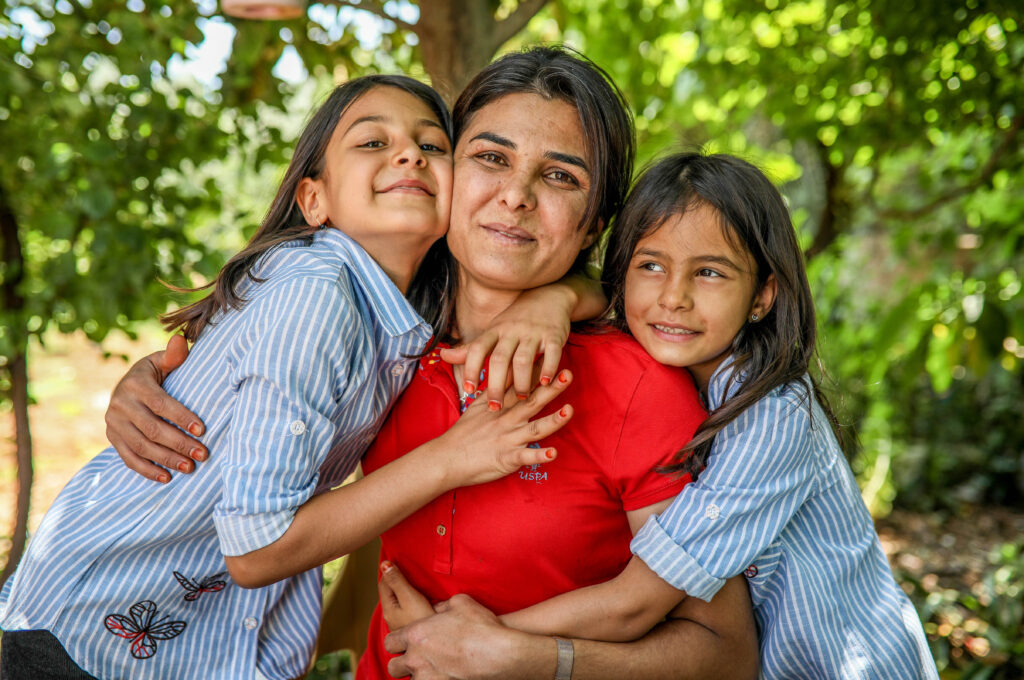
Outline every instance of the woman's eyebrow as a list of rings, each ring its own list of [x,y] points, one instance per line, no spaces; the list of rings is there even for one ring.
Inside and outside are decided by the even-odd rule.
[[[577,156],[554,151],[548,151],[543,155],[547,159],[580,167],[580,168],[589,173],[589,169],[583,159]]]
[[[488,141],[513,150],[517,150],[517,145],[511,140],[492,132],[484,131],[473,137],[470,141],[483,140]]]

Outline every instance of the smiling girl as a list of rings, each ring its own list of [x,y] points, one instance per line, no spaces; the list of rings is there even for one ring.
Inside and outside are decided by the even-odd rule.
[[[527,422],[570,382],[568,376],[538,391],[536,398],[497,414],[477,406],[451,431],[356,483],[330,491],[351,473],[410,374],[432,331],[404,296],[429,248],[447,229],[452,182],[451,121],[445,104],[431,88],[402,76],[369,76],[339,86],[306,125],[268,215],[248,246],[226,263],[207,297],[166,317],[167,324],[195,342],[187,362],[166,381],[167,392],[206,419],[205,445],[217,454],[195,472],[157,486],[124,466],[113,448],[102,452],[73,477],[45,516],[19,568],[2,593],[2,676],[7,680],[57,678],[295,678],[305,673],[319,625],[321,578],[315,567],[366,543],[380,531],[451,487],[491,480],[522,466],[553,460],[554,450],[526,448],[533,439],[554,432],[569,418],[566,412]]]

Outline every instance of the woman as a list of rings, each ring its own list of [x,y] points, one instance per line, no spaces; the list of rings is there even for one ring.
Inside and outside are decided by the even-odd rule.
[[[525,290],[557,280],[576,264],[618,207],[626,191],[632,160],[632,128],[618,92],[596,67],[561,50],[541,48],[503,58],[482,71],[456,103],[455,187],[448,243],[451,250],[443,310],[437,330],[442,339],[471,341]],[[535,553],[544,570],[532,592],[493,588],[497,559],[477,560],[479,568],[467,583],[459,580],[473,536],[455,532],[461,525],[438,523],[435,528],[429,518],[439,510],[451,517],[455,496],[443,496],[405,528],[413,533],[428,524],[434,545],[414,584],[429,591],[442,554],[449,549],[451,560],[440,566],[454,577],[439,585],[441,593],[484,587],[477,596],[502,593],[502,608],[518,608],[570,587],[611,577],[629,560],[628,536],[643,520],[678,491],[681,485],[650,471],[687,441],[697,423],[695,391],[681,373],[670,374],[620,336],[577,336],[565,352],[579,383],[608,401],[591,405],[590,426],[610,414],[602,432],[625,437],[624,443],[588,440],[587,424],[570,422],[559,460],[573,459],[577,467],[570,475],[564,466],[537,473],[545,479],[510,477],[507,483],[553,481],[558,477],[590,478],[590,484],[578,483],[582,507],[595,507],[603,527],[614,523],[610,506],[617,502],[617,524],[606,532],[589,530],[588,514],[574,515],[568,521],[580,529],[571,557],[557,554],[558,532],[550,532],[562,515],[534,515],[530,526],[545,533],[546,548]],[[686,620],[669,625],[680,644],[658,646],[655,654],[621,658],[632,675],[645,676],[667,663],[677,675],[706,661],[720,661],[716,675],[750,675],[756,664],[756,644],[745,587],[740,581],[733,597],[718,599],[704,612],[691,612],[716,633],[706,644],[700,640],[699,626]],[[425,374],[433,359],[427,356],[413,385],[419,389],[395,409],[399,419],[425,404],[438,419],[425,419],[419,432],[395,425],[384,429],[391,441],[378,443],[376,466],[408,450],[407,444],[439,435],[458,416],[459,384],[466,402],[483,393],[475,375]],[[484,518],[490,493],[504,517],[515,514],[514,487],[465,489],[475,499],[458,516]],[[657,419],[636,420],[656,405],[658,396],[692,404],[691,428],[665,428]],[[573,497],[528,488],[525,504],[537,503],[554,513],[573,512]],[[381,674],[383,632],[377,627],[375,655],[363,672]],[[394,544],[407,569],[418,552],[397,536]],[[577,677],[587,677],[587,665],[577,665]],[[551,640],[550,659],[555,661],[555,642]],[[640,389],[636,371],[647,381]],[[610,672],[604,663],[595,670]],[[500,548],[500,539],[487,549]]]

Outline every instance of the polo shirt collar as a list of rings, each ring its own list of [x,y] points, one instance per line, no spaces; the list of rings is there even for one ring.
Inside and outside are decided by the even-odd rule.
[[[731,379],[734,373],[734,357],[730,353],[713,373],[709,381],[707,393],[707,406],[710,411],[719,407],[740,388],[746,377],[745,373],[737,374],[735,379]]]
[[[339,254],[347,264],[353,279],[364,292],[377,320],[385,331],[392,337],[402,336],[420,328],[424,344],[430,335],[430,328],[415,310],[375,260],[355,241],[341,230],[334,228],[325,228],[314,233],[314,241],[321,241],[330,249]]]

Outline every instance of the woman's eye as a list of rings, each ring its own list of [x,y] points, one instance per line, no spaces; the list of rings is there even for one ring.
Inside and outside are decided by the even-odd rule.
[[[476,158],[485,163],[497,165],[504,164],[504,160],[502,156],[494,152],[487,151],[477,154]]]
[[[555,170],[547,174],[549,178],[557,182],[573,185],[578,185],[579,183],[573,175],[562,170]]]

